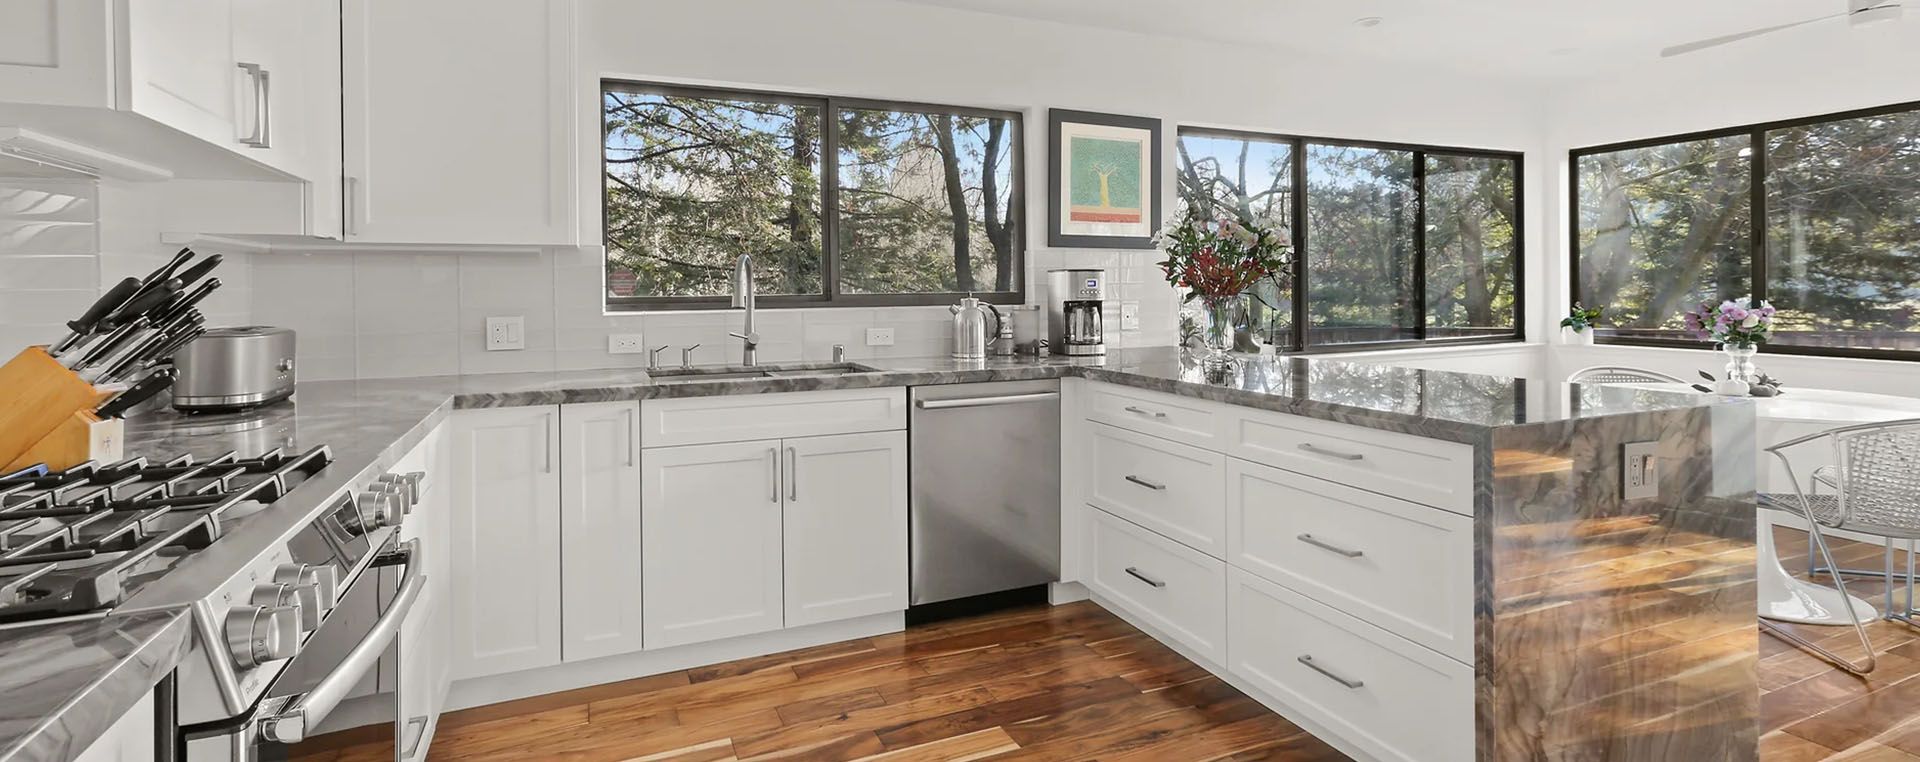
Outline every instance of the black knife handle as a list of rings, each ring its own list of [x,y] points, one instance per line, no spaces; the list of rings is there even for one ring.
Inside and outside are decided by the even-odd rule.
[[[221,263],[223,256],[219,254],[212,254],[176,276],[182,281],[183,286],[190,286],[211,271]]]
[[[70,330],[77,334],[90,334],[95,326],[105,317],[127,301],[140,288],[140,279],[133,277],[127,277],[110,289],[78,319],[67,323]]]
[[[155,371],[139,381],[97,409],[96,415],[101,418],[119,417],[128,410],[153,397],[173,383],[177,374],[176,369],[168,367]]]
[[[121,325],[156,308],[172,299],[173,295],[182,289],[182,283],[177,279],[171,279],[140,294],[117,310],[102,324],[112,328]]]

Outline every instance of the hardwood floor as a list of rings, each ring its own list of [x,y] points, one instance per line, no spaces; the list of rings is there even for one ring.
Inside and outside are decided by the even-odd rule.
[[[1083,603],[943,622],[898,633],[721,664],[458,712],[444,716],[430,756],[435,760],[516,759],[711,761],[734,760],[1146,760],[1314,762],[1347,758],[1099,607]],[[1880,663],[1872,675],[1858,679],[1769,635],[1759,634],[1762,721],[1761,758],[1766,762],[1807,762],[1828,759],[1920,762],[1920,631],[1882,620],[1869,627]],[[1834,548],[1845,566],[1878,568],[1881,547],[1837,541]],[[1789,570],[1805,571],[1805,533],[1780,529],[1776,540]],[[1851,628],[1800,627],[1807,636],[1857,652]],[[349,747],[318,757],[341,762],[378,759],[371,747]],[[1872,579],[1854,578],[1849,590],[1879,605],[1882,586]]]
[[[1876,670],[1864,678],[1852,676],[1778,638],[1762,634],[1759,672],[1762,691],[1761,759],[1767,762],[1802,762],[1831,759],[1920,762],[1920,678],[1920,630],[1887,621],[1877,621],[1867,628],[1879,661]],[[1857,657],[1863,653],[1852,627],[1789,626],[1802,636],[1815,639],[1843,655]],[[1845,567],[1879,569],[1882,563],[1883,547],[1842,541],[1833,542],[1832,550]],[[1805,532],[1776,530],[1776,542],[1788,572],[1804,578],[1807,540]],[[1848,577],[1848,591],[1881,608],[1884,584],[1872,578]],[[1904,584],[1894,597],[1897,605],[1904,603]],[[1813,579],[1830,586],[1831,578],[1823,574]]]
[[[1086,760],[1203,762],[1207,760],[1315,762],[1345,760],[1345,756],[1092,603],[1039,607],[912,628],[908,631],[716,665],[447,714],[429,755],[436,760],[516,759],[710,761],[721,760]],[[318,759],[373,760],[381,754],[370,747],[347,747]]]

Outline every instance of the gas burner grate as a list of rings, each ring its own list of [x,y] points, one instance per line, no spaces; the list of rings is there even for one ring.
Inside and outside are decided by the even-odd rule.
[[[296,455],[277,449],[249,459],[231,452],[200,463],[188,455],[156,464],[142,457],[105,465],[90,462],[58,473],[39,467],[0,478],[0,624],[102,611],[130,596],[127,579],[156,564],[170,564],[217,541],[224,533],[223,514],[240,503],[272,503],[332,461],[330,449],[322,445]]]

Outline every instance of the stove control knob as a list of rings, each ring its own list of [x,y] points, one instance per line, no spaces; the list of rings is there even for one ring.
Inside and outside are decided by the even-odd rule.
[[[319,611],[324,612],[333,609],[338,603],[338,577],[336,567],[326,564],[316,566],[296,563],[288,563],[276,567],[273,578],[277,582],[298,587],[310,587],[314,592],[313,596]]]
[[[378,528],[394,526],[398,523],[402,514],[398,502],[398,496],[383,492],[370,491],[361,493],[356,500],[364,530],[370,532]]]
[[[403,516],[411,513],[412,502],[407,498],[405,485],[392,481],[384,479],[375,482],[368,487],[368,491],[388,496],[395,504]]]
[[[229,610],[226,616],[224,632],[230,654],[241,669],[250,669],[265,663],[294,656],[299,646],[299,612],[298,607],[243,605]]]
[[[310,632],[318,628],[323,613],[320,608],[315,587],[275,582],[257,584],[251,596],[251,603],[265,607],[291,607],[298,613],[296,617],[301,633]]]
[[[420,492],[421,484],[425,476],[424,472],[413,472],[384,474],[378,478],[378,482],[398,485],[409,506],[417,504],[421,497]]]

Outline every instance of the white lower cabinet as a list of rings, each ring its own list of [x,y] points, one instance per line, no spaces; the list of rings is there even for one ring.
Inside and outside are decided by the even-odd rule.
[[[457,582],[453,587],[453,677],[457,680],[554,665],[561,662],[561,553],[557,443],[560,413],[558,405],[460,411],[451,422],[451,492],[454,502],[450,553]]]
[[[567,404],[560,409],[560,505],[562,604],[562,659],[571,662],[641,650],[643,581],[641,472],[637,401]]]
[[[782,565],[781,440],[760,441],[650,449],[642,452],[643,592],[645,641],[648,648],[658,648],[780,629],[783,625]]]
[[[1083,581],[1090,589],[1214,662],[1221,662],[1226,654],[1225,563],[1099,509],[1090,510],[1087,545],[1089,571]]]
[[[1233,675],[1296,710],[1379,759],[1430,762],[1453,762],[1473,759],[1475,695],[1473,669],[1235,567],[1229,570],[1227,668]]]
[[[784,439],[784,563],[785,625],[790,627],[901,610],[908,606],[907,503],[907,440],[905,431],[882,432]]]

